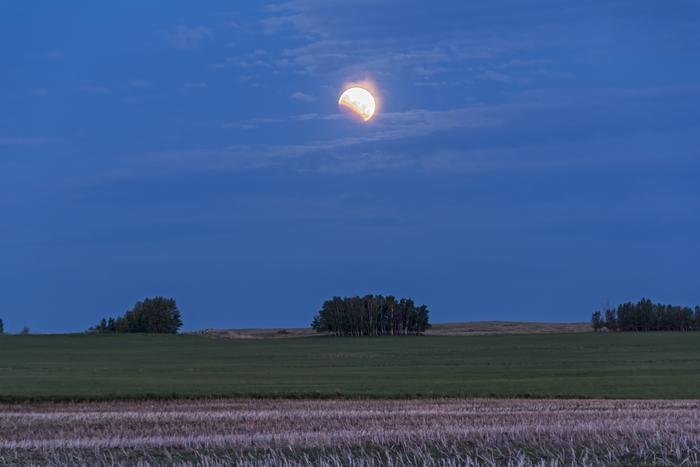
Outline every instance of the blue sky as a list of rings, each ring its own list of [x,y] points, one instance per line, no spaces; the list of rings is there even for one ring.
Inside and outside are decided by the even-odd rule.
[[[292,0],[287,2],[2,2],[0,13],[0,316],[12,332],[26,325],[39,332],[83,330],[104,316],[120,314],[146,295],[175,296],[187,328],[307,325],[323,301],[334,295],[377,293],[409,296],[430,306],[433,322],[480,320],[583,321],[606,300],[613,304],[646,296],[665,302],[699,305],[698,266],[700,259],[700,5],[695,1],[610,0],[585,2],[564,0],[469,2]],[[370,79],[378,89],[381,111],[366,125],[346,117],[336,105],[344,83]]]

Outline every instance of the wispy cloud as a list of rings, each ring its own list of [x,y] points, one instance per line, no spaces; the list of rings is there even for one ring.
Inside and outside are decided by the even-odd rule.
[[[224,129],[231,128],[244,129],[248,130],[258,128],[265,125],[274,124],[282,124],[298,122],[306,122],[314,120],[319,121],[323,121],[338,120],[344,117],[339,114],[328,114],[307,113],[303,114],[299,114],[282,117],[261,117],[249,119],[241,122],[228,122],[221,125],[220,127]]]
[[[304,170],[319,170],[315,166],[320,160],[325,170],[331,170],[332,160],[344,158],[336,152],[356,148],[361,148],[373,143],[396,141],[408,138],[419,138],[436,132],[457,129],[473,129],[497,123],[478,106],[444,111],[434,111],[421,109],[383,114],[380,122],[375,123],[373,129],[363,135],[311,141],[300,144],[291,144],[259,146],[236,146],[220,149],[201,149],[182,151],[169,151],[151,155],[150,160],[162,162],[167,160],[176,166],[195,166],[213,169],[295,167],[308,167]],[[273,119],[256,119],[240,124],[226,124],[227,128],[253,129],[260,125],[288,123],[292,121],[302,122],[312,120],[338,120],[339,115],[302,114],[285,118]],[[361,150],[360,154],[365,154],[369,157],[376,153]]]
[[[153,85],[148,81],[143,79],[132,79],[128,81],[128,85],[132,88],[142,89],[149,88]]]
[[[485,70],[485,71],[478,73],[477,77],[482,80],[493,81],[503,83],[510,83],[514,81],[512,77],[504,73],[498,71],[490,70]]]
[[[173,47],[180,50],[190,50],[199,46],[203,41],[212,39],[213,35],[211,29],[203,26],[193,27],[179,26],[169,31],[161,31],[160,34],[165,37],[169,44]]]
[[[185,83],[182,87],[183,90],[198,90],[207,89],[209,85],[205,82],[199,81],[201,82],[195,82]]]
[[[545,58],[554,45],[551,38],[563,38],[557,47],[574,45],[587,50],[609,50],[609,42],[590,35],[568,34],[573,27],[578,32],[585,27],[595,31],[600,25],[585,23],[598,14],[609,18],[610,12],[603,2],[587,5],[568,1],[532,5],[528,2],[511,1],[503,5],[468,2],[449,2],[433,12],[428,8],[414,8],[413,2],[388,0],[384,2],[359,0],[354,2],[306,0],[291,0],[268,5],[261,26],[266,33],[284,35],[292,45],[281,51],[271,51],[277,67],[310,76],[327,75],[334,77],[366,73],[400,76],[413,75],[415,84],[423,86],[443,86],[467,78],[513,85],[531,84],[544,77],[554,77],[547,68],[554,65]],[[615,7],[635,9],[636,3],[630,0],[620,0]],[[395,16],[401,10],[401,21],[389,24],[384,19]],[[571,76],[560,72],[555,75],[560,79],[567,79]],[[372,14],[364,14],[363,4]],[[513,21],[518,17],[524,17],[524,21]],[[502,14],[504,9],[510,11],[509,15]],[[427,78],[445,74],[435,79]]]
[[[286,125],[311,121],[327,122],[331,135],[346,132],[347,136],[285,144],[260,144],[240,145],[218,148],[169,151],[151,154],[147,159],[156,166],[194,170],[284,169],[307,171],[338,171],[379,170],[402,167],[407,170],[450,170],[461,171],[504,170],[520,167],[560,167],[609,163],[611,158],[601,159],[598,154],[611,152],[596,147],[597,141],[614,141],[620,138],[620,157],[628,162],[636,157],[626,146],[630,134],[652,134],[700,127],[700,114],[689,110],[685,119],[670,121],[666,116],[696,100],[700,87],[669,88],[639,90],[613,89],[590,91],[569,96],[556,89],[545,92],[523,92],[518,99],[505,104],[475,105],[447,110],[418,109],[380,114],[372,124],[360,128],[346,126],[340,119],[340,114],[304,114],[275,118],[261,118],[223,125],[227,128],[250,129],[268,125]],[[445,139],[438,138],[435,134],[445,134]]]
[[[376,73],[405,71],[420,77],[442,73],[449,71],[449,66],[462,63],[466,60],[491,58],[518,48],[517,44],[495,39],[486,44],[483,39],[454,37],[438,40],[418,37],[408,41],[392,38],[380,40],[360,39],[326,39],[315,41],[299,47],[284,49],[275,63],[278,67],[291,69],[303,74],[313,74],[350,75],[371,70]]]
[[[252,52],[237,56],[228,57],[212,65],[213,68],[218,69],[233,67],[244,68],[244,69],[251,68],[262,68],[273,69],[274,65],[268,56],[267,51],[261,49],[257,49]]]
[[[81,86],[81,90],[84,92],[91,94],[109,94],[113,91],[109,87],[102,85],[83,85],[85,86]]]
[[[33,137],[29,138],[0,138],[0,147],[10,147],[29,146],[33,146],[45,144],[51,141],[51,140],[41,137]]]
[[[374,16],[358,18],[358,4],[338,1],[294,0],[267,6],[268,17],[262,20],[262,27],[269,34],[288,34],[296,32],[299,45],[281,50],[274,64],[306,75],[327,74],[345,76],[367,72],[378,74],[411,74],[423,81],[427,77],[458,70],[464,74],[464,64],[473,61],[491,60],[501,56],[507,57],[515,52],[533,47],[531,41],[521,33],[514,30],[495,31],[479,26],[472,16],[489,16],[491,9],[460,7],[452,15],[448,14],[434,18],[444,23],[438,34],[421,26],[426,19],[419,16],[410,8],[402,12],[415,16],[404,18],[404,24],[416,27],[388,27],[384,22],[372,19],[385,17],[401,6],[399,2],[389,2],[379,5],[374,2],[366,2],[369,8],[378,12]],[[456,17],[466,18],[471,27],[465,27],[464,21],[452,21]],[[434,85],[448,80],[428,80]]]
[[[301,92],[302,91],[296,91],[290,95],[290,98],[297,101],[304,102],[312,102],[316,100],[315,96]]]

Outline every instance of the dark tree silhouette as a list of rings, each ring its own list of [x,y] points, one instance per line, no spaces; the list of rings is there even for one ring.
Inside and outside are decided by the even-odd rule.
[[[605,317],[604,326],[607,330],[614,331],[618,330],[617,322],[617,318],[615,310],[609,308],[605,310]]]
[[[621,304],[616,308],[609,308],[604,311],[605,319],[601,320],[601,311],[593,312],[592,323],[594,330],[605,328],[609,331],[632,332],[661,331],[685,331],[700,330],[700,307],[695,307],[695,311],[689,307],[657,304],[648,299],[643,299],[636,303],[629,302]],[[596,327],[596,318],[598,322],[599,327]]]
[[[0,319],[0,334],[3,334],[4,332],[4,324],[2,319]]]
[[[416,306],[411,299],[403,299],[397,300],[394,296],[368,295],[362,297],[335,297],[325,302],[317,316],[313,320],[311,326],[318,332],[327,332],[337,336],[361,336],[404,335],[415,334],[425,331],[430,325],[428,321],[429,309],[424,305]]]
[[[102,319],[99,324],[91,328],[90,331],[101,333],[164,333],[175,334],[182,325],[181,315],[174,298],[154,297],[136,303],[134,307],[121,317]]]

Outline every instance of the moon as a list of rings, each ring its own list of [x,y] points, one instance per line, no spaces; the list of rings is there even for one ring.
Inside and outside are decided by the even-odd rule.
[[[339,99],[338,104],[347,108],[359,115],[365,122],[369,121],[374,115],[376,108],[376,102],[374,97],[368,90],[361,87],[351,87],[342,93]]]

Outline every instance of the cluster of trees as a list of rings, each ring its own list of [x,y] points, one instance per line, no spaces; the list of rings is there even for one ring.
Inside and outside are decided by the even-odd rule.
[[[164,333],[175,334],[182,325],[181,315],[174,298],[154,297],[136,303],[133,308],[120,317],[103,319],[95,326],[88,330],[99,333]]]
[[[24,326],[21,331],[20,334],[23,335],[28,335],[30,331],[28,327],[26,326]],[[4,334],[4,323],[2,319],[0,319],[0,335]]]
[[[689,307],[656,304],[648,299],[643,299],[637,303],[627,302],[615,308],[609,308],[603,311],[594,311],[591,322],[594,330],[598,331],[604,329],[611,331],[625,332],[634,331],[685,331],[700,330],[700,306],[696,306],[694,310]]]
[[[412,300],[403,298],[399,300],[392,296],[368,295],[362,297],[335,297],[325,302],[317,316],[313,320],[311,327],[318,332],[327,332],[337,336],[364,336],[403,335],[416,334],[424,331],[430,327],[428,319],[429,309],[424,305],[416,306]]]

